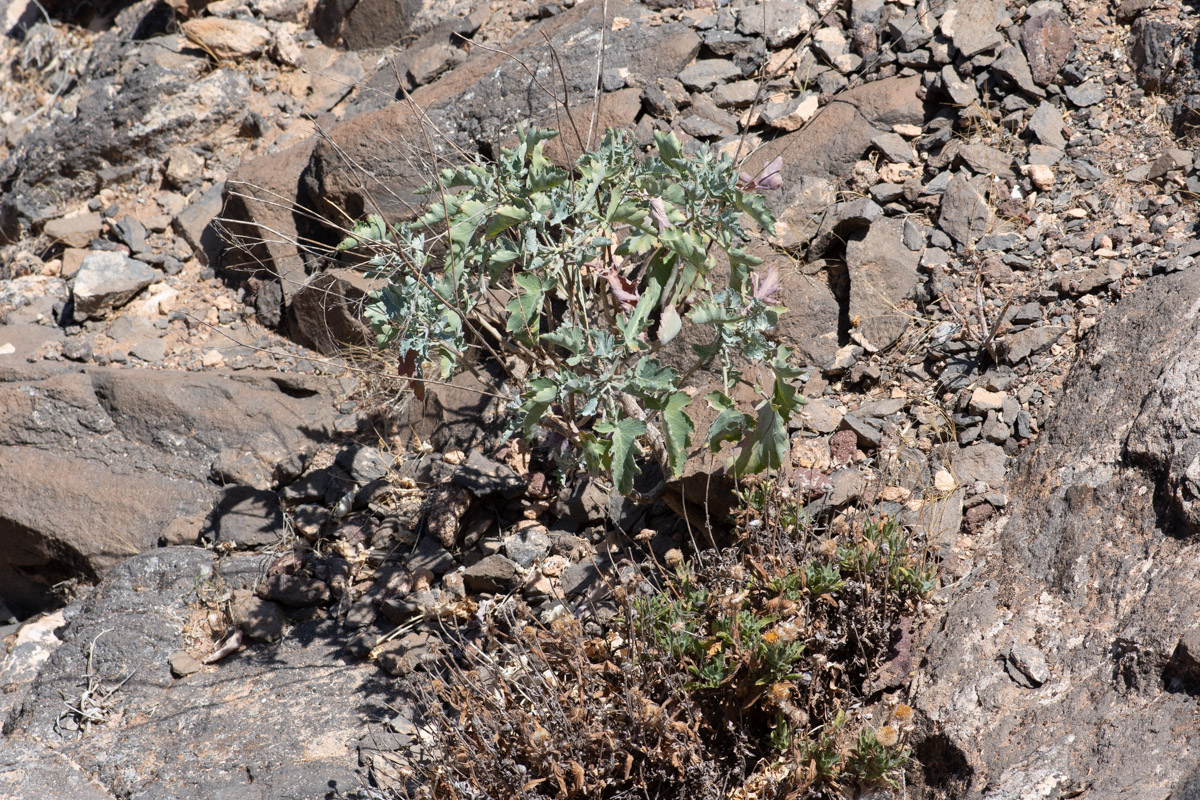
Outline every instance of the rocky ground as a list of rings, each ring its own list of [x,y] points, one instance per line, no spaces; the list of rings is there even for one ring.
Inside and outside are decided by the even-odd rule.
[[[412,216],[433,163],[498,152],[522,122],[564,129],[560,153],[576,154],[594,127],[626,126],[644,147],[660,129],[744,158],[749,176],[780,156],[784,185],[768,198],[782,224],[757,252],[783,272],[781,340],[798,348],[809,405],[794,426],[787,476],[831,525],[856,506],[897,514],[923,535],[943,580],[908,654],[911,669],[877,688],[920,714],[906,793],[923,797],[1191,797],[1196,793],[1197,509],[1195,204],[1196,9],[1165,1],[888,0],[481,2],[238,0],[78,4],[0,0],[0,126],[0,594],[5,610],[0,788],[16,797],[370,796],[401,785],[414,731],[405,678],[443,650],[440,625],[469,624],[494,598],[517,597],[544,619],[582,607],[611,574],[686,544],[685,527],[668,507],[634,507],[591,480],[557,489],[520,448],[494,446],[504,405],[466,376],[410,402],[371,355],[359,301],[374,284],[330,251],[345,224],[374,209],[395,220]],[[697,503],[717,467],[697,454],[675,493]]]

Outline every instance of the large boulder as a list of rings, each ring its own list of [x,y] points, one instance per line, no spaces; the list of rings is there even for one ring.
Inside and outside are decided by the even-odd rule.
[[[156,546],[171,524],[181,518],[204,518],[219,492],[212,479],[227,480],[229,464],[241,464],[239,474],[259,476],[269,489],[299,476],[308,455],[332,434],[334,387],[316,378],[269,373],[200,374],[165,371],[89,368],[82,371],[66,369],[47,376],[14,374],[14,382],[0,384],[0,519],[0,576],[8,603],[23,614],[39,608],[49,587],[72,576],[95,579],[122,559]]]
[[[171,547],[147,553],[119,564],[88,598],[66,610],[67,624],[57,632],[61,641],[29,684],[16,687],[19,699],[5,720],[0,755],[0,794],[11,797],[126,798],[301,797],[345,796],[366,781],[359,768],[359,747],[383,749],[367,726],[398,699],[373,662],[347,663],[341,655],[345,646],[338,622],[303,611],[287,622],[284,638],[272,644],[258,645],[179,680],[173,677],[170,658],[186,648],[211,647],[206,638],[185,637],[184,626],[214,584],[240,590],[258,575],[256,563],[236,574],[215,563],[211,552],[191,547]],[[66,703],[92,711],[93,723],[86,726]],[[91,686],[90,704],[80,695]]]
[[[1200,315],[1200,286],[1189,272],[1153,278],[1103,317],[1076,358],[1061,401],[1008,491],[1014,512],[975,549],[982,559],[950,596],[943,623],[927,639],[916,704],[932,723],[929,737],[915,748],[948,764],[931,787],[961,798],[1055,797],[1084,790],[1098,797],[1154,798],[1195,796],[1200,753],[1200,734],[1195,725],[1195,697],[1200,689],[1193,648],[1200,614],[1200,561],[1197,557],[1196,468],[1200,454]]]

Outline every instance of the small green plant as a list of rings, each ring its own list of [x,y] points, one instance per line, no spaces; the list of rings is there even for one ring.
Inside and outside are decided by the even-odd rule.
[[[893,726],[885,725],[877,731],[869,727],[864,727],[857,736],[855,746],[846,760],[845,773],[866,784],[886,784],[890,786],[898,786],[894,776],[908,761],[910,755],[907,748],[899,745],[899,734]]]
[[[427,212],[412,223],[392,227],[376,216],[356,225],[338,250],[368,250],[371,268],[390,279],[366,310],[381,345],[397,347],[401,373],[417,381],[431,369],[446,377],[468,360],[471,345],[524,362],[519,401],[514,403],[514,430],[545,429],[594,474],[609,473],[620,492],[630,495],[640,462],[648,452],[667,474],[678,475],[691,448],[694,428],[686,384],[698,369],[720,373],[719,388],[705,397],[720,414],[704,437],[714,453],[727,440],[742,444],[732,467],[740,475],[779,467],[787,446],[786,422],[803,399],[791,384],[798,372],[788,365],[789,351],[767,338],[783,309],[774,303],[780,286],[777,272],[753,273],[760,260],[746,252],[746,216],[768,233],[775,223],[758,189],[779,187],[778,162],[769,175],[739,178],[731,160],[703,148],[689,157],[674,134],[655,134],[657,154],[642,159],[626,135],[610,130],[597,150],[582,154],[571,171],[554,166],[543,151],[554,131],[529,129],[494,163],[476,163],[443,171],[427,191],[439,194]],[[757,387],[762,399],[754,410],[736,408],[730,397],[747,364],[770,365],[773,376]],[[663,358],[687,322],[708,332],[683,358]],[[728,262],[727,279],[718,280],[718,263]]]

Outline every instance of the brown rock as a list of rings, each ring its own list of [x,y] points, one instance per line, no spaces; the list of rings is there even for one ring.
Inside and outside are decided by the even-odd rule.
[[[1056,11],[1049,11],[1026,22],[1021,28],[1021,42],[1025,52],[1034,81],[1043,86],[1052,82],[1070,55],[1075,45],[1074,32]]]
[[[102,220],[99,214],[88,213],[51,220],[43,226],[43,232],[53,240],[72,248],[86,248],[92,240],[100,235],[102,224]]]
[[[188,20],[181,25],[181,29],[186,37],[218,60],[239,60],[260,55],[271,41],[271,33],[264,28],[252,22],[214,17],[205,17]]]
[[[844,92],[823,108],[805,129],[786,135],[767,143],[746,161],[743,170],[753,175],[773,159],[782,155],[784,185],[801,175],[824,177],[846,177],[854,163],[861,159],[871,146],[872,138],[891,131],[895,124],[922,124],[924,120],[924,104],[918,94],[921,83],[920,76],[887,78]]]
[[[346,345],[362,347],[375,340],[362,318],[362,307],[368,292],[378,289],[384,282],[380,279],[368,279],[354,270],[342,269],[331,272],[317,273],[291,296],[291,305],[297,330],[316,349],[325,354],[338,354]]]

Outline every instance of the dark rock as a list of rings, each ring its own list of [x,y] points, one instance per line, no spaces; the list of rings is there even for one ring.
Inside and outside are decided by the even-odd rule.
[[[953,460],[952,469],[959,482],[969,487],[981,482],[992,488],[999,488],[1004,482],[1005,474],[1006,454],[1002,448],[994,444],[980,443],[959,450]]]
[[[85,257],[73,283],[74,309],[75,317],[80,320],[101,317],[110,310],[124,305],[143,289],[161,278],[161,274],[142,262],[132,259],[118,252],[94,252]]]
[[[1030,118],[1027,129],[1041,144],[1060,149],[1066,148],[1066,139],[1063,133],[1064,122],[1061,112],[1049,102],[1043,101],[1038,107]]]
[[[1131,34],[1130,58],[1135,69],[1139,86],[1150,92],[1161,92],[1168,88],[1172,80],[1172,74],[1179,57],[1176,29],[1171,24],[1141,17],[1134,23]]]
[[[1044,97],[1046,92],[1034,82],[1031,69],[1028,60],[1020,48],[1014,45],[1006,45],[1001,50],[1000,55],[990,67],[993,71],[1003,76],[1021,91],[1035,97]]]
[[[958,148],[958,157],[977,175],[987,175],[994,174],[1002,177],[1013,178],[1015,174],[1013,170],[1013,157],[1009,154],[995,148],[979,143],[973,143]]]
[[[1200,611],[1194,564],[1178,556],[1195,535],[1178,506],[1171,473],[1182,479],[1195,454],[1195,433],[1184,408],[1195,402],[1196,321],[1188,312],[1200,299],[1200,284],[1177,273],[1149,279],[1105,314],[1080,345],[1058,403],[1008,489],[1011,513],[989,555],[980,558],[950,598],[945,628],[930,637],[917,713],[953,714],[957,721],[947,739],[978,786],[990,785],[989,796],[1030,797],[1052,782],[1064,786],[1085,775],[1092,793],[1119,796],[1133,787],[1145,795],[1184,797],[1194,789],[1195,760],[1162,760],[1161,752],[1177,751],[1180,730],[1191,730],[1196,697],[1171,660]],[[1035,692],[1009,681],[1004,671],[1013,643],[1034,643],[1055,665],[1047,683]],[[961,688],[991,686],[969,711],[961,705]],[[1102,664],[1103,680],[1081,682],[1068,677]],[[986,726],[1000,707],[1011,724],[1000,730]],[[990,629],[1004,632],[992,638],[978,634]]]
[[[427,570],[437,577],[443,575],[458,567],[458,563],[446,548],[442,546],[438,540],[431,536],[422,536],[411,552],[405,553],[405,562],[412,571]]]
[[[473,449],[469,454],[466,462],[454,473],[452,480],[455,484],[464,488],[474,496],[480,498],[497,495],[511,499],[519,496],[525,492],[526,481],[507,466],[491,460]]]
[[[394,456],[383,452],[376,448],[362,445],[353,445],[339,453],[336,463],[348,470],[353,480],[361,484],[365,484],[383,477],[396,466],[396,460]]]
[[[1114,15],[1117,21],[1122,24],[1129,24],[1133,22],[1146,10],[1150,8],[1155,4],[1155,0],[1122,0],[1115,10]]]
[[[204,535],[212,541],[224,543],[240,548],[250,548],[275,544],[284,533],[282,512],[275,492],[259,490],[246,486],[233,486],[225,489],[213,512]]]
[[[883,209],[867,197],[853,200],[837,203],[828,209],[809,245],[807,256],[810,261],[824,256],[827,250],[835,243],[845,242],[852,233],[869,229],[872,223],[881,218]]]
[[[266,600],[271,600],[293,608],[306,608],[322,605],[329,600],[329,588],[326,582],[319,579],[296,575],[278,574],[268,576],[257,588],[257,595]]]
[[[887,26],[887,35],[897,46],[900,51],[907,53],[915,51],[933,38],[933,33],[923,25],[916,14],[907,14],[903,16],[891,18]]]
[[[1088,107],[1096,104],[1103,100],[1107,93],[1102,83],[1095,80],[1090,80],[1080,85],[1067,87],[1065,91],[1067,96],[1071,103],[1078,107]]]
[[[203,193],[183,211],[176,216],[174,222],[175,229],[193,250],[202,264],[215,267],[219,263],[224,244],[213,220],[221,215],[225,185],[223,181],[215,184]]]
[[[808,32],[818,21],[818,15],[803,0],[773,0],[743,7],[737,14],[738,31],[744,34],[762,37],[770,48],[778,48],[790,41]]]
[[[0,750],[0,792],[16,798],[40,790],[35,775],[50,783],[44,797],[147,797],[167,795],[185,800],[218,797],[268,796],[323,797],[335,786],[361,786],[354,743],[375,718],[358,704],[363,692],[386,697],[390,691],[375,665],[344,662],[337,622],[318,620],[299,624],[293,633],[260,657],[253,649],[178,682],[171,676],[170,655],[181,650],[180,624],[194,609],[197,587],[213,577],[212,554],[198,548],[161,548],[121,563],[89,598],[61,633],[63,642],[42,668],[21,708],[7,720]],[[63,697],[80,698],[82,675],[94,675],[104,689],[112,689],[133,673],[109,701],[107,719],[86,734],[69,730],[70,719],[61,717]],[[287,695],[305,687],[320,687],[299,704],[263,702],[264,698]],[[86,787],[99,787],[94,795],[83,793]],[[337,734],[314,738],[314,731]]]
[[[843,416],[841,423],[842,429],[852,431],[857,438],[858,446],[865,450],[872,450],[879,447],[881,439],[881,429],[854,413],[848,413]]]
[[[325,44],[332,46],[341,43],[352,50],[382,47],[395,43],[407,33],[414,17],[423,7],[419,0],[321,0],[313,12],[311,23],[313,29]]]
[[[297,289],[291,297],[291,308],[296,328],[300,335],[317,350],[328,355],[338,354],[347,346],[363,347],[374,341],[374,336],[362,318],[362,309],[367,293],[379,287],[381,281],[367,279],[353,269],[318,273]]]
[[[907,325],[906,317],[896,311],[912,298],[917,287],[920,254],[903,246],[903,221],[893,218],[880,218],[873,222],[865,233],[851,234],[846,245],[846,261],[850,280],[849,311],[851,319],[858,319],[858,328],[850,333],[854,338],[856,333],[864,340],[857,342],[870,352],[884,349],[894,343],[903,333]]]
[[[415,192],[430,179],[421,130],[433,124],[449,142],[469,153],[485,148],[492,152],[509,137],[516,123],[532,121],[554,125],[554,106],[522,66],[547,57],[547,37],[560,59],[569,96],[590,98],[596,80],[595,65],[600,38],[588,38],[602,25],[608,25],[615,14],[633,20],[620,37],[607,38],[606,63],[622,65],[640,85],[653,85],[659,78],[674,77],[695,58],[700,46],[699,36],[677,23],[650,26],[626,2],[608,4],[609,19],[602,19],[604,9],[585,2],[532,26],[500,51],[479,49],[464,63],[435,82],[412,91],[412,103],[396,102],[381,108],[378,99],[394,96],[395,86],[390,64],[368,79],[359,96],[366,114],[352,104],[347,110],[347,120],[332,127],[317,145],[303,177],[304,193],[313,203],[316,216],[329,219],[360,218],[376,210],[392,221],[412,217],[427,200]],[[570,149],[572,162],[579,144],[568,130],[558,142]],[[631,125],[632,115],[618,119],[612,114],[597,125]],[[369,190],[365,189],[361,168],[370,163],[373,176]],[[635,109],[640,106],[639,89],[625,89],[632,94]],[[606,102],[602,98],[601,112],[607,115]]]
[[[987,232],[992,225],[994,214],[987,198],[988,176],[980,176],[972,179],[959,172],[951,178],[942,197],[938,223],[942,230],[960,244],[967,245]]]
[[[704,92],[710,91],[720,83],[724,83],[741,78],[741,70],[730,61],[723,59],[706,59],[698,61],[681,71],[678,76],[679,80],[687,87],[695,91]]]
[[[1004,364],[1015,365],[1029,356],[1042,351],[1056,342],[1065,332],[1067,328],[1060,326],[1042,326],[1027,329],[1004,335],[1002,339],[996,340],[995,347],[997,355]]]
[[[471,503],[472,493],[462,486],[449,483],[445,483],[436,488],[430,497],[428,523],[428,530],[433,539],[446,549],[450,549],[455,546],[463,522]]]
[[[1075,37],[1072,29],[1057,11],[1048,11],[1026,21],[1021,29],[1021,42],[1025,52],[1034,81],[1042,87],[1052,83],[1074,49]]]
[[[1005,19],[1005,0],[973,0],[969,2],[957,4],[957,16],[954,18],[952,40],[962,57],[969,58],[985,50],[989,50],[1002,43],[1003,38],[997,30],[998,25]]]
[[[463,582],[468,592],[477,593],[503,594],[513,591],[520,586],[521,576],[516,565],[511,560],[500,555],[490,555],[463,571]]]

